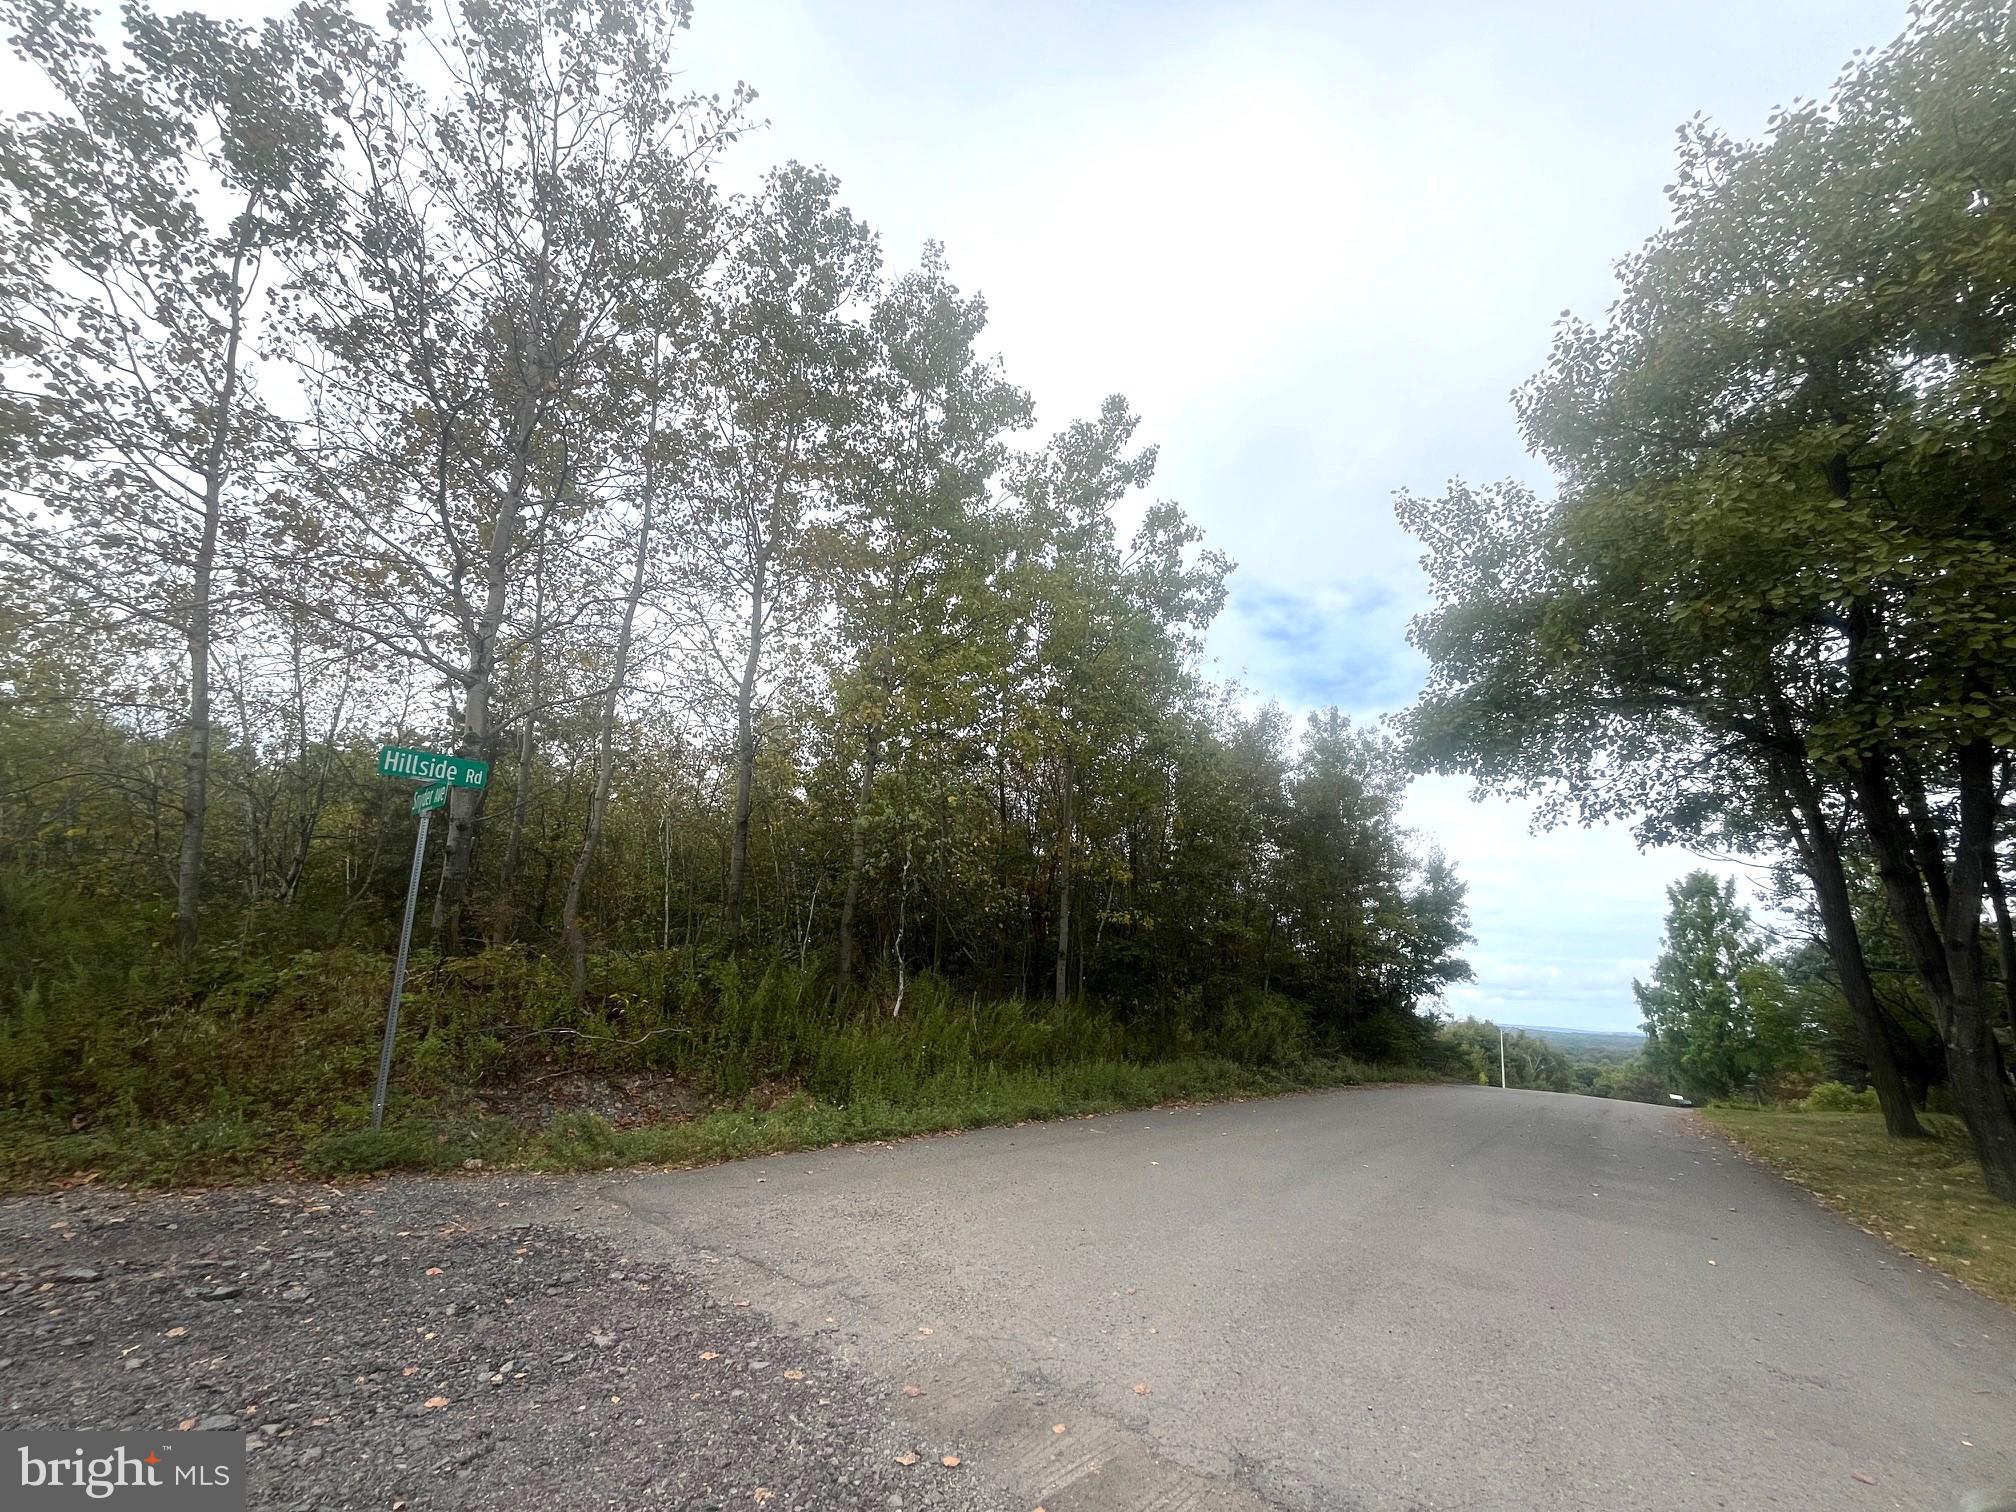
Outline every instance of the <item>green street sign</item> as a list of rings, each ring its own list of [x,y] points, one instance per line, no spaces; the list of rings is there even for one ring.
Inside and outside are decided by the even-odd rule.
[[[443,779],[413,792],[411,803],[411,812],[417,815],[442,808],[447,803],[452,785]]]
[[[487,762],[450,754],[390,746],[380,748],[378,755],[379,775],[417,780],[430,783],[445,782],[450,786],[481,789],[487,786],[489,766]]]

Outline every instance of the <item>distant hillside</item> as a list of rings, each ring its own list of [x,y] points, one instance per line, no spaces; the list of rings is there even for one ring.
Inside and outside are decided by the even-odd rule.
[[[1630,1060],[1643,1050],[1645,1036],[1637,1031],[1602,1032],[1547,1026],[1505,1024],[1508,1029],[1516,1028],[1533,1037],[1542,1040],[1576,1061],[1604,1064],[1619,1063]]]

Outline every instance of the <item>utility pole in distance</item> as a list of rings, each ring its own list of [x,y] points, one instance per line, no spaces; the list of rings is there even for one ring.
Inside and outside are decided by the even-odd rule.
[[[1509,1089],[1506,1067],[1506,1050],[1503,1026],[1498,1026],[1498,1031],[1500,1043],[1501,1069],[1501,1089]]]

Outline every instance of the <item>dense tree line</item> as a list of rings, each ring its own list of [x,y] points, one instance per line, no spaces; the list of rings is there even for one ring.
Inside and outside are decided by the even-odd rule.
[[[372,771],[380,741],[440,747],[491,763],[489,786],[455,791],[427,877],[432,941],[450,954],[486,945],[560,954],[581,1002],[603,951],[747,954],[827,971],[843,1000],[871,978],[889,1014],[919,971],[991,994],[1184,1006],[1206,1016],[1242,994],[1287,994],[1330,1033],[1406,1052],[1442,987],[1467,975],[1462,885],[1399,827],[1404,765],[1392,741],[1326,711],[1303,727],[1201,674],[1199,648],[1231,571],[1176,505],[1151,495],[1156,459],[1124,399],[1048,432],[985,346],[986,304],[958,287],[939,249],[899,272],[825,172],[791,163],[745,194],[724,192],[714,169],[754,125],[752,97],[687,94],[676,61],[680,0],[496,0],[437,9],[402,2],[377,29],[317,3],[256,28],[129,6],[111,51],[71,0],[7,0],[0,15],[59,103],[0,120],[0,866],[164,926],[178,957],[384,938],[409,849],[408,789]]]
[[[1402,518],[1422,538],[1437,604],[1414,631],[1434,670],[1413,724],[1417,758],[1501,790],[1541,795],[1554,817],[1631,818],[1644,838],[1782,859],[1793,874],[1891,1134],[1912,1136],[1927,1081],[1944,1081],[1995,1193],[2016,1201],[2016,1127],[2007,1068],[2016,961],[2005,897],[2016,731],[2016,16],[2005,0],[1954,0],[1918,8],[1900,40],[1853,60],[1828,98],[1779,110],[1761,141],[1736,141],[1698,119],[1683,127],[1669,225],[1620,266],[1621,295],[1602,325],[1563,317],[1548,364],[1516,397],[1526,437],[1562,480],[1552,501],[1514,483],[1401,501]],[[1932,1054],[1880,978],[1888,963],[1904,967],[1933,1024]],[[1655,1024],[1669,998],[1654,986]]]

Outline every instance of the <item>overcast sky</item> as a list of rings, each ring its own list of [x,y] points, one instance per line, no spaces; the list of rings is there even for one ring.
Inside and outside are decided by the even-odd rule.
[[[1508,392],[1539,365],[1559,312],[1598,313],[1611,300],[1611,265],[1660,224],[1676,126],[1699,109],[1732,131],[1759,132],[1772,105],[1823,93],[1853,49],[1887,41],[1904,23],[1904,0],[1369,0],[1268,4],[698,0],[690,53],[694,81],[712,90],[746,78],[771,129],[739,154],[736,178],[782,156],[820,162],[842,177],[847,202],[880,229],[893,265],[940,239],[961,282],[988,295],[993,341],[1050,426],[1089,412],[1108,391],[1128,394],[1162,453],[1156,493],[1180,501],[1237,563],[1228,610],[1209,641],[1220,670],[1297,709],[1332,701],[1366,719],[1405,706],[1423,677],[1404,628],[1425,598],[1414,545],[1392,519],[1392,490],[1435,491],[1448,477],[1548,479],[1518,439]],[[1471,888],[1477,979],[1451,1006],[1520,1023],[1635,1029],[1630,983],[1656,955],[1668,882],[1700,861],[1682,852],[1641,855],[1621,830],[1532,835],[1520,806],[1471,802],[1460,779],[1418,782],[1409,818],[1454,857]]]
[[[784,157],[822,163],[842,178],[848,203],[881,231],[892,269],[940,239],[961,282],[988,295],[993,343],[1053,428],[1125,392],[1162,454],[1156,495],[1177,499],[1237,563],[1228,610],[1209,641],[1218,671],[1298,710],[1333,702],[1367,720],[1405,706],[1423,677],[1404,628],[1425,599],[1415,548],[1391,516],[1393,490],[1436,491],[1448,477],[1547,479],[1521,447],[1507,395],[1542,361],[1551,324],[1564,308],[1593,315],[1610,302],[1610,265],[1659,225],[1675,126],[1698,109],[1733,131],[1757,133],[1773,104],[1823,93],[1852,49],[1885,41],[1903,25],[1904,0],[1349,0],[1217,5],[1141,0],[696,0],[690,77],[710,91],[748,80],[771,127],[733,152],[723,172],[741,184]],[[1455,859],[1470,888],[1478,979],[1451,1006],[1513,1022],[1635,1028],[1630,982],[1655,956],[1667,883],[1699,861],[1683,853],[1639,854],[1622,831],[1531,833],[1519,806],[1470,802],[1460,779],[1417,782],[1408,817]],[[242,16],[278,8],[272,0],[217,0],[214,9]],[[0,57],[0,89],[23,98],[19,65]]]

